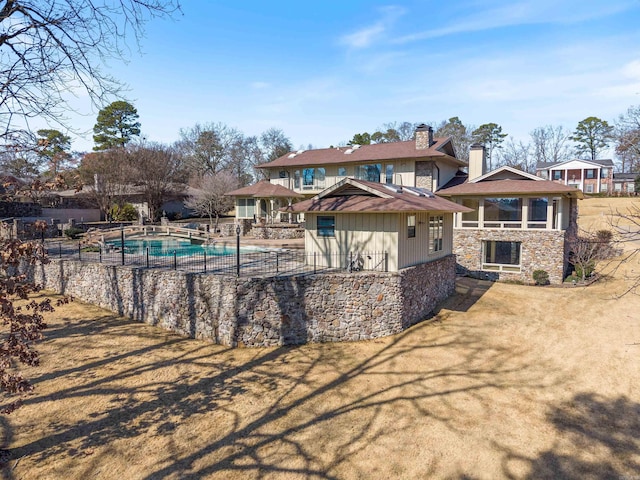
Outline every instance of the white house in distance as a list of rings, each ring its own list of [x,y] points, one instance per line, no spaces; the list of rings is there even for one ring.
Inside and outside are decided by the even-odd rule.
[[[613,170],[614,165],[611,159],[593,160],[585,160],[575,159],[570,161],[560,162],[539,162],[536,167],[536,175],[546,180],[550,180],[579,189],[588,194],[607,193],[612,192]]]
[[[339,266],[346,255],[355,253],[363,269],[374,270],[397,271],[404,268],[430,262],[451,255],[453,242],[452,236],[453,214],[471,212],[469,208],[438,197],[426,189],[347,178],[307,200],[291,205],[285,211],[305,214],[305,252],[314,255],[323,266]],[[377,268],[376,262],[386,262],[385,268]]]

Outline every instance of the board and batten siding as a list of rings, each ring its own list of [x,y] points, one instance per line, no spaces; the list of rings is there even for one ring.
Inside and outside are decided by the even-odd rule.
[[[419,212],[414,215],[416,215],[416,236],[412,238],[408,238],[407,227],[407,217],[411,214],[404,213],[399,215],[401,227],[399,231],[398,252],[398,269],[420,264],[451,254],[453,246],[452,236],[453,222],[453,213],[436,214],[425,212]],[[429,215],[443,215],[444,219],[443,232],[443,247],[441,251],[429,255],[429,244],[431,240],[429,237]]]
[[[333,213],[322,214],[306,212],[305,252],[309,254],[317,253],[326,260],[332,254],[338,254],[345,255],[351,252],[355,253],[372,252],[388,252],[388,271],[398,271],[398,262],[397,258],[398,246],[399,215],[392,213],[373,214]],[[330,237],[317,236],[317,216],[335,216],[335,237]]]

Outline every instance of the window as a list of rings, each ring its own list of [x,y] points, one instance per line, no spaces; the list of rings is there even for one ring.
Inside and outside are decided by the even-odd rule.
[[[585,193],[593,193],[594,187],[592,184],[589,184],[585,185]]]
[[[614,189],[617,193],[618,192],[622,191],[622,185],[621,183],[617,183],[614,185]]]
[[[255,199],[251,198],[237,198],[237,214],[238,218],[253,218],[255,213]]]
[[[442,215],[438,216],[429,216],[429,255],[443,250],[444,219]]]
[[[304,169],[303,170],[303,176],[302,174],[303,182],[303,189],[310,189],[312,188],[314,183],[315,169],[313,168],[306,168]]]
[[[283,179],[288,177],[287,172],[288,171],[281,170],[283,171],[279,171],[279,178]]]
[[[407,237],[410,238],[415,238],[416,234],[416,216],[414,215],[408,215],[407,218]]]
[[[335,237],[335,216],[317,216],[317,235],[321,237]]]
[[[553,180],[561,180],[562,178],[562,172],[558,170],[554,171],[553,172]]]
[[[546,170],[542,170],[540,173],[540,177],[546,180],[548,177],[548,172]]]
[[[635,191],[635,184],[633,183],[628,183],[627,186],[627,192],[632,193]]]
[[[595,178],[595,174],[596,170],[592,169],[587,169],[586,172],[586,178],[589,179],[593,179]]]
[[[600,177],[601,179],[605,179],[608,178],[609,174],[609,169],[607,168],[602,168],[600,172]]]
[[[294,188],[300,189],[300,181],[301,179],[299,170],[296,170],[294,176]]]
[[[522,219],[522,198],[487,198],[484,202],[484,211],[485,227],[502,228],[520,228]]]
[[[469,212],[462,213],[462,222],[461,226],[464,227],[474,228],[478,227],[478,219],[479,205],[479,201],[475,199],[463,199],[462,204],[464,206],[473,209]]]
[[[355,176],[357,179],[369,181],[374,182],[380,182],[381,180],[382,164],[373,164],[371,165],[361,165],[355,167]]]
[[[386,184],[393,184],[394,182],[394,168],[393,164],[389,164],[391,165],[386,165],[385,170],[385,176]]]
[[[495,241],[483,241],[483,261],[482,268],[486,270],[511,271],[516,272],[520,271],[521,242]]]
[[[347,176],[347,171],[346,167],[338,167],[338,175],[339,177],[343,177]]]
[[[548,198],[530,198],[528,204],[528,228],[546,228],[547,216]]]

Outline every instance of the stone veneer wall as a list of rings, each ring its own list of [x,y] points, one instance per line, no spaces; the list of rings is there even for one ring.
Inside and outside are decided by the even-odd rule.
[[[122,315],[192,337],[208,339],[223,345],[257,347],[313,342],[362,340],[392,335],[424,319],[439,303],[453,293],[455,286],[455,257],[451,255],[431,262],[391,273],[368,272],[327,274],[265,278],[249,278],[103,265],[66,260],[52,260],[49,264],[37,267],[34,276],[35,281],[56,292],[69,294]]]
[[[457,255],[458,264],[469,274],[482,278],[488,277],[494,279],[521,281],[525,283],[533,283],[533,271],[539,269],[545,270],[549,275],[549,281],[553,284],[562,284],[567,264],[567,251],[564,231],[533,230],[467,229],[455,228],[453,239],[453,253]],[[482,242],[485,240],[521,242],[521,273],[510,272],[481,271],[482,257]]]
[[[297,225],[263,225],[265,226],[258,225],[254,225],[248,234],[248,236],[259,239],[282,239],[280,240],[291,239],[304,238],[305,230]]]
[[[427,161],[416,161],[415,166],[415,177],[416,187],[421,188],[425,188],[431,191],[433,188],[433,162]]]

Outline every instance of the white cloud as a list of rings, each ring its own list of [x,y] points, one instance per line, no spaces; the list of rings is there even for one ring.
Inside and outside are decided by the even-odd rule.
[[[269,88],[271,85],[269,83],[260,81],[255,81],[249,84],[252,89],[259,90],[263,90]]]
[[[352,33],[342,36],[340,40],[340,44],[345,45],[351,49],[360,49],[367,48],[385,37],[385,34],[398,18],[402,16],[406,11],[404,8],[396,6],[387,6],[379,9],[382,17],[379,21],[375,22],[373,25],[362,28]]]

